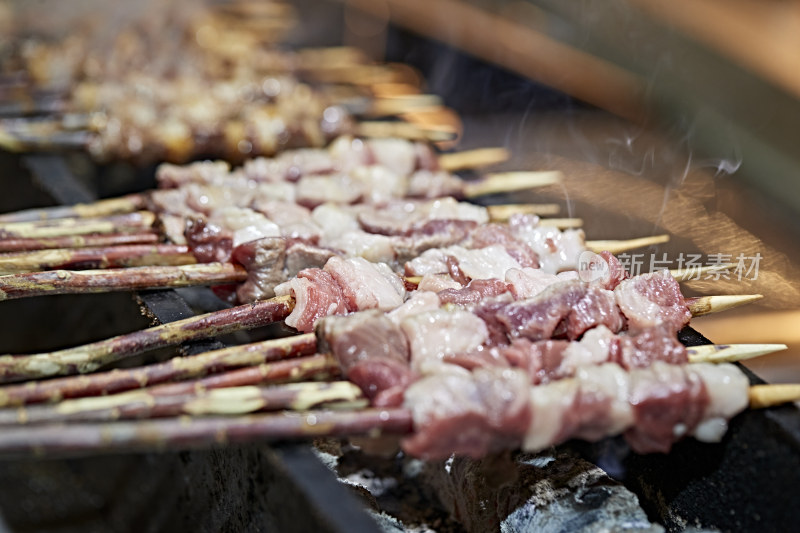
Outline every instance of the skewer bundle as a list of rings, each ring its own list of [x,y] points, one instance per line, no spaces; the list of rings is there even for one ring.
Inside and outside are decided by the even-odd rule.
[[[415,86],[401,83],[399,71],[388,66],[371,65],[360,52],[348,48],[314,49],[295,53],[278,50],[263,40],[271,25],[291,23],[288,6],[275,5],[255,16],[242,14],[230,6],[208,11],[167,13],[158,23],[148,22],[117,34],[113,46],[95,50],[91,39],[74,37],[52,44],[27,40],[16,60],[9,60],[6,69],[27,73],[31,79],[20,85],[9,79],[9,88],[0,91],[0,115],[14,117],[0,122],[0,146],[13,150],[72,148],[86,149],[96,160],[169,161],[182,162],[199,157],[222,157],[232,162],[260,154],[269,155],[290,147],[323,146],[336,136],[345,133],[373,136],[406,136],[436,140],[452,139],[453,128],[423,128],[401,123],[355,122],[354,116],[392,116],[414,109],[440,107],[442,103],[433,95],[421,95]],[[308,85],[302,78],[318,79],[327,85]]]
[[[632,408],[614,407],[625,416],[604,428],[579,424],[568,432],[541,426],[540,418],[529,414],[550,402],[549,390],[570,391],[576,405],[586,402],[582,391],[597,391],[609,381],[583,369],[590,362],[619,383],[648,383],[678,373],[686,387],[699,387],[714,397],[711,380],[739,384],[729,407],[722,408],[698,392],[692,399],[705,414],[691,428],[718,425],[743,407],[741,378],[713,378],[720,373],[736,377],[736,370],[690,366],[705,357],[722,361],[774,351],[781,346],[750,346],[695,348],[691,353],[676,344],[674,333],[692,313],[703,314],[716,305],[714,298],[685,302],[672,275],[662,274],[629,279],[611,254],[596,256],[607,265],[604,277],[582,282],[579,274],[548,274],[519,264],[503,266],[502,256],[513,249],[508,240],[483,257],[487,272],[502,272],[502,277],[478,273],[466,249],[433,248],[406,263],[406,273],[419,276],[404,280],[362,258],[333,256],[323,268],[308,268],[276,290],[285,295],[59,352],[0,358],[0,374],[6,383],[67,374],[86,374],[0,387],[1,424],[5,424],[0,450],[4,453],[77,453],[170,446],[174,443],[203,446],[254,439],[330,435],[373,434],[377,431],[407,435],[405,449],[426,458],[455,452],[477,455],[503,447],[534,449],[573,436],[593,438],[637,428]],[[287,319],[305,332],[317,324],[317,336],[311,333],[182,358],[138,368],[94,373],[106,365],[140,351]],[[514,390],[515,410],[497,407],[492,390]],[[441,429],[444,419],[458,421],[463,439],[448,440]],[[454,397],[475,390],[467,412],[453,412]],[[505,418],[493,419],[491,413],[507,411],[520,418],[509,435]],[[339,382],[326,386],[311,381],[345,377],[360,388]],[[398,358],[389,352],[403,349],[428,355],[428,364],[412,353]],[[115,419],[166,417],[162,420],[94,424]],[[657,301],[660,311],[643,317],[636,314]],[[246,412],[284,410],[279,414],[238,416]],[[192,422],[177,423],[178,416],[192,416]],[[657,364],[651,361],[666,356],[675,358]],[[502,361],[502,372],[488,363]],[[67,430],[56,440],[56,427]],[[322,318],[357,311],[352,316]],[[20,407],[43,401],[51,405]],[[551,365],[556,351],[562,362]],[[701,375],[711,382],[700,387]],[[428,271],[438,261],[444,265]]]

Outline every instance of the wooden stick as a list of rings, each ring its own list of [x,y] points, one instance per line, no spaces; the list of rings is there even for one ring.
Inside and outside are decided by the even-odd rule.
[[[77,347],[46,353],[31,355],[10,355],[0,356],[0,383],[6,383],[48,377],[92,372],[105,365],[153,349],[177,345],[187,341],[211,337],[262,326],[285,319],[293,309],[294,301],[292,297],[277,297],[272,299],[196,316]]]
[[[122,197],[100,200],[87,204],[77,204],[70,206],[57,206],[24,210],[11,213],[0,214],[0,223],[19,222],[26,222],[70,218],[85,218],[102,217],[130,213],[146,208],[146,194],[131,194]]]
[[[504,162],[511,158],[511,152],[505,148],[498,147],[496,148],[485,148],[440,154],[438,158],[438,162],[441,169],[450,172],[483,167]]]
[[[0,409],[0,426],[62,422],[101,422],[125,419],[158,418],[185,415],[237,415],[263,411],[291,410],[302,411],[337,402],[348,408],[364,407],[368,405],[359,387],[347,381],[295,383],[269,387],[248,386],[219,389],[184,395],[153,395],[147,389],[106,396],[102,396],[64,401],[54,405],[42,405],[11,409]]]
[[[247,271],[240,265],[229,263],[205,263],[174,266],[151,266],[116,269],[105,269],[78,271],[74,270],[57,270],[0,276],[0,301],[20,298],[64,294],[83,294],[109,292],[211,285],[244,282],[247,278]]]
[[[366,112],[371,115],[376,116],[385,116],[400,115],[411,110],[424,109],[434,107],[440,107],[444,104],[438,95],[426,94],[409,94],[407,95],[379,98],[373,98]]]
[[[135,368],[117,369],[84,376],[71,376],[41,381],[34,381],[0,388],[0,407],[17,406],[34,403],[61,401],[63,399],[112,394],[176,381],[202,377],[211,374],[313,354],[316,352],[316,339],[313,333],[241,345],[184,357],[176,357],[167,361]]]
[[[0,275],[17,274],[56,269],[98,269],[149,266],[176,266],[196,263],[196,258],[185,245],[160,244],[153,245],[145,244],[75,249],[65,248],[13,253],[0,255]]]
[[[800,401],[800,384],[766,384],[764,385],[755,385],[750,387],[749,392],[750,408],[763,408],[781,405],[787,403]]]
[[[696,317],[727,310],[762,299],[764,295],[758,294],[751,295],[718,295],[701,297],[687,298],[686,303],[692,313],[692,315]]]
[[[0,239],[26,238],[31,239],[44,239],[77,235],[138,232],[152,227],[156,220],[156,214],[148,211],[137,212],[101,218],[65,218],[39,221],[17,222],[11,222],[0,225]]]
[[[413,426],[411,414],[407,409],[366,409],[355,411],[332,411],[320,410],[301,413],[288,413],[226,417],[183,417],[101,424],[84,423],[78,424],[51,424],[5,428],[0,433],[0,456],[6,459],[16,457],[47,457],[78,456],[139,451],[153,451],[216,447],[227,445],[290,439],[305,439],[356,435],[409,434]]]
[[[405,122],[394,122],[366,121],[356,124],[355,129],[356,135],[367,137],[389,138],[393,137],[413,140],[437,142],[453,140],[458,133],[448,126],[440,127],[423,127]]]
[[[486,206],[489,213],[490,218],[495,221],[508,221],[514,214],[525,214],[541,216],[551,216],[560,213],[560,206],[557,204],[498,204]]]
[[[118,245],[139,244],[152,244],[157,243],[161,240],[161,236],[153,230],[132,233],[97,235],[78,235],[59,237],[47,239],[10,239],[0,240],[0,252],[17,252],[61,248],[101,247]]]
[[[669,235],[655,235],[655,236],[631,239],[627,240],[600,240],[586,241],[585,244],[588,250],[598,253],[602,251],[608,251],[613,254],[619,253],[634,249],[668,242],[670,238]]]
[[[562,173],[558,171],[544,171],[542,172],[512,172],[488,174],[483,179],[465,183],[463,193],[466,198],[470,198],[499,193],[507,193],[552,185],[560,183],[563,177]]]
[[[571,229],[583,227],[583,220],[579,218],[544,218],[539,220],[539,227],[553,227],[561,229]]]
[[[721,363],[741,361],[784,350],[788,348],[785,344],[732,344],[730,345],[711,345],[688,347],[687,350],[690,363]]]

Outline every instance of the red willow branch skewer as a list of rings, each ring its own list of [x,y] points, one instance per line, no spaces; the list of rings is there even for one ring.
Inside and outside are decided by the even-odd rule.
[[[40,221],[12,222],[2,224],[0,228],[0,239],[26,238],[31,239],[45,239],[79,235],[121,233],[136,233],[146,230],[151,229],[156,221],[156,214],[149,211],[138,211],[132,213],[96,218],[64,218]]]
[[[148,387],[164,383],[194,378],[201,378],[209,374],[222,372],[242,367],[262,364],[315,354],[316,348],[316,339],[311,333],[216,350],[186,357],[176,357],[168,361],[135,368],[116,369],[85,376],[72,376],[0,387],[0,407],[16,406],[34,403],[59,401],[63,399],[112,394],[135,389]]]
[[[0,240],[0,253],[31,251],[49,249],[96,247],[102,247],[120,245],[147,244],[155,244],[160,242],[162,238],[155,230],[149,230],[130,233],[122,233],[91,235],[75,235],[50,238],[24,238],[4,239]]]
[[[246,367],[204,377],[196,380],[158,385],[149,390],[153,395],[179,395],[195,393],[212,389],[258,385],[290,381],[300,381],[313,378],[317,379],[338,376],[340,369],[338,362],[328,354],[317,354],[289,360],[278,361]]]
[[[278,297],[272,299],[205,314],[123,335],[82,346],[52,352],[29,355],[10,355],[0,356],[0,383],[70,374],[93,372],[103,366],[148,350],[177,345],[189,340],[211,337],[262,326],[285,319],[293,309],[294,301],[288,297]]]
[[[0,301],[28,297],[58,294],[84,294],[114,291],[122,291],[211,285],[244,282],[247,278],[247,271],[240,265],[232,263],[205,263],[174,266],[155,266],[83,271],[57,270],[0,276]]]
[[[143,194],[137,193],[115,198],[100,200],[91,203],[30,209],[0,215],[0,223],[31,222],[46,220],[72,218],[88,218],[105,217],[129,213],[146,209],[147,205],[147,197]]]
[[[72,218],[94,218],[125,214],[147,209],[149,205],[147,193],[135,193],[120,197],[100,200],[91,203],[28,209],[4,214],[0,214],[0,226],[6,223],[27,222]],[[450,172],[489,166],[507,161],[511,157],[508,149],[496,147],[497,148],[485,148],[440,154],[437,159],[441,169]],[[556,204],[530,207],[523,204],[514,207],[514,212],[526,212],[532,214],[553,215],[558,213],[560,207]],[[504,206],[489,206],[489,209],[502,210]]]
[[[188,246],[167,244],[126,245],[103,247],[94,247],[75,249],[67,248],[0,254],[0,275],[27,273],[55,269],[100,269],[145,266],[176,266],[194,264],[198,262]]]
[[[252,413],[257,411],[306,410],[333,403],[337,409],[365,407],[367,404],[360,389],[349,381],[295,383],[269,387],[245,386],[196,392],[180,395],[158,395],[149,390],[140,390],[114,395],[63,401],[56,405],[39,405],[26,408],[0,409],[0,427],[19,424],[38,424],[50,422],[96,422],[129,419],[158,418],[185,415],[232,415]]]
[[[411,413],[405,409],[367,409],[355,411],[333,411],[327,410],[233,417],[171,418],[130,422],[115,422],[103,424],[59,424],[5,428],[0,433],[0,454],[3,458],[22,457],[49,457],[95,455],[99,453],[184,449],[292,439],[308,439],[320,437],[390,434],[406,435],[412,431]]]

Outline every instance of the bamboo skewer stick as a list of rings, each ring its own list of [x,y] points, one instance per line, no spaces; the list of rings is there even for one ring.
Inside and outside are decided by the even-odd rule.
[[[44,239],[78,235],[120,233],[137,232],[151,228],[156,221],[156,214],[148,211],[140,211],[138,212],[102,218],[69,218],[38,221],[10,222],[0,225],[0,239],[15,238],[38,239]]]
[[[0,276],[0,301],[28,297],[62,294],[82,294],[162,288],[174,288],[244,282],[247,278],[247,271],[240,265],[229,263],[205,263],[174,266],[151,266],[116,269],[103,269],[79,271],[73,270],[57,270]]]
[[[690,363],[721,363],[742,361],[785,350],[789,348],[784,344],[732,344],[730,345],[710,345],[690,347],[687,348]]]
[[[123,335],[81,346],[52,352],[29,355],[0,355],[0,383],[4,383],[71,374],[92,372],[105,365],[153,349],[180,344],[187,341],[221,335],[237,331],[250,329],[283,320],[293,310],[294,302],[291,297],[277,297],[272,299],[205,314]]]
[[[156,395],[145,389],[108,396],[102,396],[63,401],[55,405],[42,405],[11,409],[0,409],[0,427],[19,424],[38,424],[52,422],[96,422],[126,419],[160,418],[184,415],[238,415],[262,411],[294,410],[303,411],[333,403],[338,408],[363,408],[368,404],[359,388],[349,381],[294,383],[269,387],[247,386],[218,389],[183,395]]]
[[[119,245],[142,244],[155,244],[161,240],[161,236],[153,230],[130,233],[91,235],[74,235],[43,239],[28,238],[16,239],[0,239],[0,252],[18,252],[51,249],[69,248],[100,247]]]
[[[637,238],[626,240],[600,240],[586,241],[586,247],[590,250],[598,253],[602,251],[607,251],[613,254],[619,253],[638,248],[669,242],[669,235],[656,235],[649,237]]]
[[[7,386],[0,388],[0,407],[14,406],[45,402],[57,402],[63,399],[112,394],[182,380],[197,378],[242,367],[264,364],[315,354],[316,348],[316,338],[312,333],[230,347],[185,357],[176,357],[170,360],[141,367],[100,372],[87,376],[71,376]]]
[[[551,216],[560,213],[560,206],[557,204],[499,204],[486,206],[490,216],[493,220],[502,221],[509,220],[513,214],[525,214],[541,216]]]
[[[749,390],[750,408],[766,408],[784,404],[785,403],[800,401],[800,384],[766,384],[751,386]]]
[[[98,269],[145,266],[176,266],[196,263],[196,259],[187,246],[166,244],[149,245],[129,245],[75,249],[65,248],[13,253],[0,255],[0,275],[18,274],[56,269]]]
[[[510,152],[504,148],[483,148],[481,149],[467,150],[450,153],[445,153],[438,156],[438,163],[441,168],[449,172],[483,167],[504,162],[510,158]]]
[[[440,127],[423,127],[406,122],[372,121],[364,121],[355,125],[355,131],[356,135],[366,137],[376,137],[380,138],[391,137],[413,140],[436,142],[447,141],[455,139],[457,132],[448,126]]]
[[[556,171],[545,171],[543,172],[510,172],[489,174],[479,180],[464,183],[463,193],[466,198],[470,198],[499,193],[507,193],[552,185],[560,183],[563,177],[563,173]]]
[[[720,295],[690,298],[686,299],[687,304],[694,317],[697,317],[713,313],[724,311],[762,299],[764,295],[758,294],[751,295]]]
[[[411,412],[404,409],[367,409],[354,411],[317,410],[300,413],[288,413],[226,417],[185,417],[101,424],[51,424],[5,428],[0,433],[0,457],[23,457],[80,456],[90,454],[224,446],[230,444],[292,439],[308,439],[325,436],[341,436],[391,434],[409,434],[412,430]]]
[[[77,204],[70,206],[57,206],[24,210],[11,213],[0,214],[0,223],[19,222],[31,222],[45,220],[72,218],[87,218],[104,217],[129,213],[146,208],[146,196],[142,194],[132,194],[121,197],[101,200],[86,204]]]
[[[554,227],[560,229],[573,229],[583,227],[583,220],[579,218],[544,218],[539,220],[538,226],[543,227]]]

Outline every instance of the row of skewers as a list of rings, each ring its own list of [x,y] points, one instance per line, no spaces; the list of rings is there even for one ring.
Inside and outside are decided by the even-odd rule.
[[[84,149],[98,161],[183,162],[200,157],[222,157],[232,162],[259,155],[272,155],[285,148],[326,145],[334,137],[347,133],[370,136],[404,136],[444,141],[456,136],[459,124],[434,95],[420,94],[417,76],[398,66],[373,64],[358,50],[338,47],[291,52],[278,49],[257,25],[290,24],[287,7],[272,3],[268,8],[242,3],[186,12],[185,6],[160,18],[149,16],[144,21],[115,35],[110,46],[100,47],[88,37],[73,35],[62,41],[24,40],[5,62],[5,78],[0,89],[0,133],[0,145],[8,150],[57,149]],[[407,122],[356,122],[355,117],[393,116],[428,110],[449,117],[451,123],[442,127],[415,127]]]
[[[684,299],[677,283],[687,272],[649,274],[630,278],[611,253],[582,255],[614,244],[584,242],[582,230],[543,226],[534,215],[519,213],[492,223],[490,210],[451,199],[387,195],[385,183],[405,183],[392,191],[459,190],[452,176],[443,176],[450,189],[434,186],[442,159],[407,141],[359,141],[347,138],[325,151],[303,151],[253,162],[240,169],[209,163],[159,169],[160,190],[92,205],[29,211],[0,217],[4,241],[19,240],[21,231],[58,228],[62,239],[84,223],[109,222],[93,216],[148,208],[170,237],[180,239],[175,221],[182,220],[185,243],[176,255],[214,262],[205,265],[149,266],[84,272],[59,270],[0,276],[2,291],[13,296],[96,290],[89,281],[67,287],[80,275],[116,280],[101,290],[160,286],[135,283],[139,275],[156,268],[170,270],[186,281],[191,267],[224,269],[225,276],[180,284],[239,284],[225,290],[247,304],[78,347],[42,354],[0,357],[0,380],[10,384],[0,388],[1,454],[74,454],[171,446],[205,446],[262,439],[385,433],[400,435],[405,451],[428,459],[456,453],[477,456],[504,448],[540,449],[572,437],[594,439],[625,432],[636,451],[666,451],[674,440],[687,434],[706,440],[720,439],[728,419],[749,405],[756,407],[795,399],[796,387],[750,386],[737,368],[723,362],[779,350],[774,344],[685,348],[676,343],[676,332],[694,316],[753,300],[755,296]],[[280,321],[306,333],[130,369],[96,372],[105,366],[143,351]],[[311,177],[314,190],[333,190],[331,198],[300,194],[298,184]],[[357,177],[372,175],[384,188],[367,189]],[[485,190],[531,186],[501,181]],[[277,196],[257,201],[260,184]],[[104,231],[124,236],[117,219]],[[25,254],[16,253],[3,263],[6,269]],[[110,419],[167,417],[123,423]],[[429,188],[408,186],[414,180],[428,180]],[[280,414],[246,415],[260,410],[280,410]],[[346,187],[336,186],[342,175],[349,176]],[[360,191],[355,196],[341,195],[347,188]],[[348,381],[317,382],[334,377]]]

